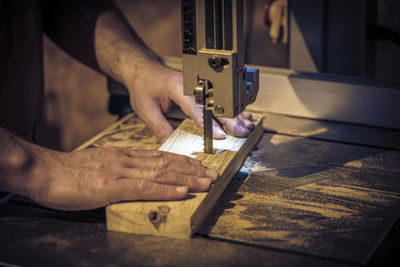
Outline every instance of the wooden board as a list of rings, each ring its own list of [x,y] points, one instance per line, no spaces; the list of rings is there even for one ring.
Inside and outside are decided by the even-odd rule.
[[[136,149],[158,149],[160,146],[160,144],[152,133],[152,132],[134,113],[130,113],[125,116],[114,123],[109,127],[102,131],[98,134],[75,149],[78,150],[88,148],[102,147],[113,146]]]
[[[119,203],[110,205],[106,208],[107,224],[108,230],[142,234],[167,236],[175,238],[188,238],[192,236],[201,225],[209,211],[210,211],[232,178],[242,165],[245,159],[260,138],[263,132],[262,123],[262,119],[258,118],[255,122],[256,128],[248,138],[238,138],[230,136],[223,140],[214,140],[214,154],[203,154],[203,142],[202,131],[192,120],[187,119],[175,130],[173,134],[160,148],[160,150],[183,154],[201,160],[203,165],[218,171],[220,176],[217,182],[208,192],[198,193],[190,193],[188,197],[184,200],[178,201],[142,201]]]

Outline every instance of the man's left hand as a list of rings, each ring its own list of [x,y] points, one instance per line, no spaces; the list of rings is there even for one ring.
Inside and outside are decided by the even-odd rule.
[[[183,94],[183,80],[182,73],[160,65],[157,69],[150,73],[147,73],[138,80],[134,81],[131,85],[128,85],[130,96],[131,105],[140,118],[150,127],[158,139],[163,142],[172,134],[173,129],[165,117],[165,116],[175,104],[179,106],[185,114],[192,118],[199,127],[203,127],[203,115],[202,108],[196,105],[194,98]],[[256,127],[252,121],[251,113],[243,112],[233,119],[227,118],[217,118],[221,124],[226,126],[228,130],[238,137],[245,137]],[[217,139],[223,139],[226,133],[214,119],[213,124],[213,136]]]

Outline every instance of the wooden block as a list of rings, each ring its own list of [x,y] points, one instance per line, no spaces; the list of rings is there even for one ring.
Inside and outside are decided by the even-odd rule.
[[[208,192],[198,193],[190,193],[188,197],[184,200],[176,201],[141,201],[112,204],[106,208],[107,228],[109,230],[140,234],[155,235],[159,235],[177,238],[190,238],[200,226],[209,212],[212,208],[233,177],[242,165],[245,159],[262,135],[263,130],[261,117],[255,120],[256,128],[248,138],[240,138],[229,136],[223,140],[214,140],[214,154],[207,154],[203,153],[203,140],[202,131],[192,120],[187,119],[176,129],[172,135],[160,148],[160,150],[182,154],[201,160],[203,165],[218,171],[220,176],[218,180]]]

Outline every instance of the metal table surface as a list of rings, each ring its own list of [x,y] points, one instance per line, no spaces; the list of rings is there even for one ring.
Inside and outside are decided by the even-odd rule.
[[[84,212],[63,212],[46,209],[18,196],[0,206],[0,265],[48,266],[101,265],[175,266],[180,265],[240,266],[244,265],[263,266],[357,266],[369,264],[399,264],[400,242],[398,220],[400,213],[400,131],[293,118],[268,114],[264,114],[265,133],[261,141],[230,184],[197,235],[191,241],[159,237],[135,235],[106,231],[104,209]],[[129,138],[135,142],[142,141],[148,146],[155,146],[154,140],[138,119],[131,115],[117,132],[105,131],[92,146],[107,145],[106,138],[117,144],[127,136],[121,136],[121,132],[130,132]]]

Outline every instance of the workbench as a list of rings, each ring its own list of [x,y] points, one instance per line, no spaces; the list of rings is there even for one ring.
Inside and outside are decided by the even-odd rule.
[[[262,114],[264,118],[264,134],[257,147],[247,159],[224,193],[200,230],[192,239],[186,240],[120,233],[106,230],[104,209],[81,212],[61,212],[42,207],[18,195],[0,206],[0,265],[53,266],[71,266],[75,265],[94,266],[112,265],[119,266],[303,266],[357,266],[369,264],[388,264],[394,260],[399,267],[400,239],[399,223],[400,207],[400,131],[360,125],[307,119],[271,114]],[[91,146],[101,146],[112,142],[116,145],[129,139],[133,147],[155,148],[159,145],[149,129],[132,113],[122,118],[124,122],[118,133],[110,134],[110,129],[103,131]],[[170,120],[174,125],[178,125],[180,120]]]

